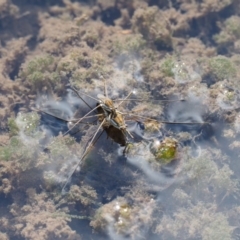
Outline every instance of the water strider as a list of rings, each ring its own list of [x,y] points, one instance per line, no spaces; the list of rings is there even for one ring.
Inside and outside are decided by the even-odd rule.
[[[72,130],[76,128],[85,120],[94,119],[98,121],[98,126],[95,132],[86,146],[82,155],[68,176],[67,179],[62,188],[63,192],[73,174],[89,152],[91,148],[101,136],[104,131],[105,131],[108,137],[121,146],[124,147],[123,153],[127,152],[131,152],[131,144],[135,142],[135,138],[133,136],[132,130],[127,126],[126,122],[136,122],[138,127],[140,124],[145,130],[152,132],[157,132],[154,137],[156,139],[160,135],[160,123],[174,124],[178,124],[182,123],[187,124],[204,124],[201,122],[177,122],[159,121],[155,119],[138,114],[138,111],[127,111],[123,106],[124,103],[132,102],[134,100],[140,100],[140,106],[143,99],[132,99],[129,97],[135,93],[132,90],[125,98],[113,100],[107,96],[106,84],[105,86],[104,95],[98,95],[96,98],[78,90],[71,86],[72,91],[90,110],[82,117],[74,119],[66,119],[57,116],[43,109],[37,109],[37,111],[50,115],[67,122],[70,123],[69,130],[63,134],[68,134]],[[156,149],[156,144],[154,151],[159,159],[160,156],[167,156],[168,159],[176,154],[172,151],[175,151],[177,147],[177,143],[173,139],[174,145],[167,149],[166,141]],[[83,95],[91,99],[96,101],[95,107],[91,107],[88,102],[82,97]],[[153,137],[142,136],[140,138],[141,141],[146,141],[153,139]],[[83,124],[94,124],[88,122]],[[172,100],[175,101],[185,101],[183,100]],[[170,102],[166,100],[162,102]],[[170,150],[174,153],[169,153]],[[120,110],[121,107],[123,111]]]

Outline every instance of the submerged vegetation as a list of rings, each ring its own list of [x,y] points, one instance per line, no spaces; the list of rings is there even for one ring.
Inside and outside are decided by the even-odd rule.
[[[212,0],[198,1],[147,1],[143,0],[115,1],[95,0],[89,5],[80,1],[24,1],[20,4],[15,1],[5,0],[0,3],[1,39],[0,142],[0,239],[158,239],[238,239],[240,234],[239,222],[240,204],[239,166],[240,126],[239,108],[240,46],[240,8],[237,0],[216,1]],[[106,132],[96,141],[91,141],[99,126],[99,116],[86,118],[76,125],[76,121],[96,106],[104,95],[113,100],[114,110],[108,108],[107,104],[101,106],[102,118],[114,120],[117,109],[128,126],[128,138],[123,134],[125,146],[119,146],[120,140],[111,134],[119,134],[120,130]],[[114,126],[116,122],[109,120],[103,129]],[[89,149],[87,156],[82,157],[88,145]],[[73,91],[73,86],[79,90],[79,95]]]
[[[210,72],[217,80],[215,81],[219,81],[227,79],[233,79],[236,75],[237,71],[236,70],[235,64],[229,59],[226,57],[222,56],[218,56],[209,60],[208,65],[209,63]]]
[[[55,84],[59,83],[60,79],[60,75],[56,72],[56,68],[54,58],[50,55],[45,55],[47,56],[37,58],[37,59],[30,61],[25,69],[21,72],[20,76],[28,81],[30,85],[34,86],[36,88],[43,83],[47,84],[50,83]]]

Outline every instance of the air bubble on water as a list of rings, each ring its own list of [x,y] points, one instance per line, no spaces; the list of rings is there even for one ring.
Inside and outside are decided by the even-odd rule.
[[[226,89],[223,89],[225,90],[219,92],[217,97],[216,101],[218,105],[221,109],[230,110],[236,108],[237,104],[236,93],[234,91],[230,91]]]
[[[128,212],[128,209],[126,208],[123,209],[124,212]]]
[[[160,141],[159,140],[155,140],[154,142],[154,146],[157,147],[160,145]]]
[[[173,71],[175,80],[180,83],[184,83],[194,81],[201,81],[201,75],[197,72],[195,71],[192,63],[191,62],[187,63],[182,61],[178,61],[174,66],[172,70]]]
[[[118,211],[120,210],[120,207],[119,202],[116,202],[115,206],[114,207],[115,210]]]

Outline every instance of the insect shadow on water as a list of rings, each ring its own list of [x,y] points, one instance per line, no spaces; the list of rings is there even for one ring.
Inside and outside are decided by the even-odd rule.
[[[68,175],[68,176],[62,187],[62,192],[63,194],[72,176],[91,149],[102,135],[104,133],[116,143],[123,147],[124,147],[123,154],[127,151],[130,143],[134,142],[136,138],[136,135],[140,136],[140,141],[149,141],[151,138],[144,137],[139,134],[134,134],[137,132],[136,128],[145,128],[145,126],[154,126],[157,130],[158,134],[153,137],[157,138],[161,136],[159,123],[170,124],[186,124],[190,125],[197,124],[208,124],[205,122],[177,122],[161,121],[157,119],[138,114],[138,110],[126,111],[120,111],[120,107],[125,103],[130,103],[134,101],[139,102],[149,100],[147,99],[130,98],[130,96],[135,94],[134,90],[129,92],[125,98],[112,100],[108,96],[106,84],[104,79],[104,95],[98,95],[96,98],[76,89],[76,88],[70,85],[71,92],[76,96],[90,109],[86,114],[79,118],[73,118],[69,119],[61,115],[59,116],[57,109],[47,107],[35,109],[34,110],[53,117],[57,119],[68,123],[68,130],[62,135],[64,136],[77,129],[73,134],[75,134],[80,131],[80,124],[85,126],[98,125],[96,130],[92,135],[87,143],[83,152],[78,161]],[[161,103],[172,102],[183,102],[183,99],[178,100],[156,100]],[[88,98],[95,101],[95,107],[91,106],[86,98]],[[130,123],[131,127],[127,126],[126,122]],[[86,121],[92,120],[92,122],[83,122]]]

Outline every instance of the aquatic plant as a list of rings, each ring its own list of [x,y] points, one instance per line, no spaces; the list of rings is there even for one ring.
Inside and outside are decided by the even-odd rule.
[[[9,238],[7,234],[3,232],[0,232],[0,239],[5,240],[9,240]]]
[[[19,128],[14,118],[9,118],[8,120],[8,124],[9,134],[10,136],[14,136],[18,134],[19,132]]]
[[[219,34],[214,35],[214,40],[218,43],[220,47],[225,47],[233,45],[239,38],[240,36],[240,17],[236,16],[231,16],[230,18],[226,19],[222,25],[220,25],[221,31]]]
[[[81,181],[80,186],[76,185],[72,185],[69,191],[66,196],[68,201],[69,201],[68,204],[75,203],[79,203],[86,207],[95,203],[96,203],[97,197],[97,193],[95,189],[90,186],[85,184],[82,182]]]
[[[124,40],[124,42],[122,38],[121,40],[117,39],[113,44],[113,50],[116,55],[127,54],[127,55],[132,54],[140,53],[146,45],[146,41],[143,39],[142,35],[138,34],[132,34],[129,36],[125,36]]]
[[[127,195],[126,198],[122,197],[119,197],[108,203],[104,205],[98,209],[90,224],[96,231],[100,231],[107,232],[113,239],[117,237],[129,236],[132,239],[138,239],[144,237],[147,233],[150,228],[154,220],[153,217],[154,210],[156,206],[154,199],[153,199],[145,193],[140,190],[139,191],[135,191]],[[128,203],[127,199],[131,200],[132,204]]]
[[[177,83],[185,83],[195,81],[201,81],[201,75],[193,68],[196,68],[193,63],[188,60],[178,60],[180,61],[176,61],[172,70],[174,74],[174,78]]]
[[[49,190],[60,185],[67,180],[68,177],[72,170],[76,165],[78,163],[81,156],[83,152],[83,148],[77,143],[73,137],[59,135],[52,140],[48,147],[49,153],[46,155],[40,155],[38,161],[45,165],[43,175],[45,187]]]
[[[19,139],[15,137],[13,137],[9,140],[11,141],[5,146],[0,146],[0,159],[4,161],[7,161],[16,159],[16,160],[21,157],[28,152],[25,151],[27,150]]]
[[[96,51],[89,51],[87,55],[85,49],[84,51],[76,52],[71,54],[70,58],[74,60],[77,64],[78,68],[74,71],[72,73],[72,81],[76,87],[79,87],[79,89],[84,88],[83,86],[94,81],[94,80],[99,79],[102,77],[106,77],[110,71],[110,68],[104,63],[106,63],[106,59],[104,57],[100,52]]]
[[[51,156],[54,158],[59,158],[59,157],[63,158],[64,156],[66,157],[70,155],[71,155],[73,149],[70,149],[74,146],[75,140],[73,137],[67,136],[64,137],[60,135],[58,137],[54,138],[54,142],[53,140],[51,144],[50,144],[48,148],[51,153]]]
[[[13,17],[18,15],[19,13],[19,9],[16,5],[11,2],[7,0],[6,1],[2,1],[0,4],[0,18],[1,20],[11,16]]]
[[[99,35],[97,31],[93,29],[88,31],[87,31],[83,37],[82,40],[83,38],[84,42],[85,40],[88,46],[93,48],[98,42],[99,40]]]
[[[199,200],[204,201],[209,200],[213,201],[224,195],[225,197],[236,194],[238,190],[239,181],[233,177],[234,173],[226,163],[227,160],[225,156],[222,156],[220,150],[211,148],[211,150],[202,149],[197,157],[188,156],[183,162],[182,167],[182,173],[185,179],[184,182],[194,182],[198,183],[190,186],[189,190],[186,184],[186,189],[191,192],[191,195],[194,200],[195,201]],[[211,189],[211,191],[208,190]]]
[[[230,86],[229,82],[225,81],[221,81],[221,82],[215,84],[213,90],[212,88],[212,92],[216,94],[216,102],[220,109],[227,110],[232,110],[238,108],[239,104],[238,99],[238,92],[235,88],[231,88],[228,86]]]
[[[66,57],[61,58],[57,65],[57,71],[60,75],[64,76],[65,75],[71,74],[78,68],[78,64],[76,60],[74,58],[76,54],[77,56],[77,52],[76,51],[70,54],[65,56]]]
[[[50,55],[45,55],[47,56],[40,57],[30,61],[22,70],[20,74],[21,79],[25,79],[35,87],[39,86],[42,83],[55,83],[55,84],[60,81],[60,77],[58,73],[56,71],[56,66],[54,57]]]
[[[229,18],[224,22],[224,26],[225,25],[227,31],[232,34],[237,38],[239,38],[240,36],[240,17],[238,16],[233,16]]]
[[[50,200],[45,192],[37,194],[35,189],[31,188],[26,190],[27,197],[24,205],[15,203],[9,206],[10,208],[11,215],[10,219],[14,220],[17,224],[14,226],[8,226],[8,229],[5,229],[16,237],[17,236],[27,239],[37,239],[41,240],[54,238],[61,239],[79,239],[79,235],[69,227],[68,222],[70,219],[60,215],[57,217],[53,217],[57,210],[55,205],[51,198]],[[66,209],[66,213],[68,212]]]
[[[164,48],[171,49],[172,47],[172,33],[170,27],[170,25],[167,20],[164,16],[163,12],[159,10],[156,6],[152,6],[145,9],[137,9],[134,13],[132,21],[132,29],[134,33],[141,33],[143,37],[147,42],[155,44],[157,48]]]
[[[143,124],[144,126],[143,137],[146,138],[146,137],[149,138],[157,137],[162,135],[162,133],[160,131],[161,127],[162,127],[160,122],[149,119],[147,120],[145,120]]]
[[[58,62],[57,68],[57,72],[62,76],[64,77],[68,75],[72,75],[72,80],[76,85],[80,85],[81,82],[81,88],[89,82],[91,83],[94,79],[98,79],[101,76],[107,76],[106,60],[102,54],[98,51],[94,50],[94,51],[87,47],[86,48],[80,49],[74,49],[70,52]]]
[[[224,56],[221,56],[219,55],[208,60],[209,73],[215,78],[215,81],[218,81],[226,79],[231,79],[236,76],[237,71],[235,66],[233,62],[228,58]]]
[[[28,136],[34,136],[32,135],[36,132],[38,125],[39,127],[40,120],[40,116],[35,112],[32,112],[28,113],[19,113],[17,116],[16,120],[16,124],[19,130],[24,134]],[[12,122],[12,121],[13,120],[9,121]]]
[[[12,164],[8,162],[2,161],[0,161],[0,191],[1,195],[2,193],[6,196],[10,196],[14,188],[14,183],[13,176],[16,176],[18,172],[18,169],[12,167]],[[1,218],[0,221],[1,223]],[[1,230],[1,226],[0,228]]]
[[[174,76],[174,72],[173,69],[175,65],[175,59],[171,56],[167,56],[163,61],[161,65],[161,70],[166,77],[172,77]]]
[[[112,222],[114,229],[115,227],[118,233],[121,228],[123,230],[125,226],[125,231],[127,231],[127,226],[129,225],[130,211],[130,207],[127,203],[124,198],[117,198],[117,199],[109,203],[104,205],[98,209],[93,219],[90,224],[95,230],[106,231],[107,229],[108,224]]]
[[[16,119],[11,118],[8,120],[8,124],[10,132],[10,136],[12,136],[8,144],[0,147],[0,152],[1,160],[17,160],[20,164],[23,169],[28,168],[35,151],[34,148],[29,147],[30,143],[33,146],[38,144],[38,140],[41,135],[37,130],[39,123],[40,119],[39,115],[35,112],[28,113],[19,113]]]
[[[156,228],[156,233],[161,233],[162,239],[169,239],[176,238],[179,236],[184,239],[197,238],[206,240],[211,239],[221,239],[228,240],[232,239],[232,234],[235,227],[231,226],[226,215],[220,212],[217,212],[217,204],[207,204],[200,202],[195,205],[191,205],[187,207],[184,207],[177,209],[173,216],[163,216],[159,224]]]

